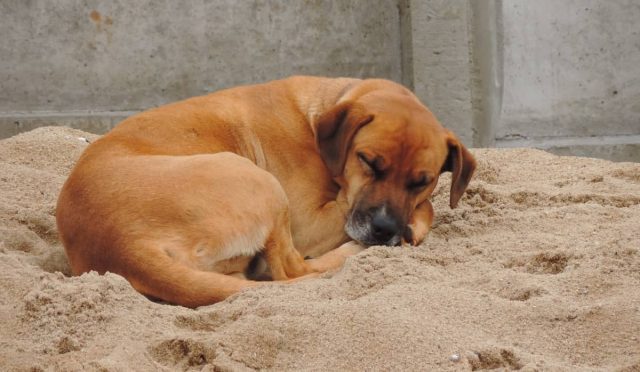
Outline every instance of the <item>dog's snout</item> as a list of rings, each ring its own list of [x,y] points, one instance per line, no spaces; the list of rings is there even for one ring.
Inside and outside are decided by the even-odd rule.
[[[396,219],[392,216],[389,215],[383,210],[375,212],[372,217],[371,222],[372,233],[374,237],[378,242],[383,244],[389,242],[393,237],[397,235],[400,230],[400,225]]]

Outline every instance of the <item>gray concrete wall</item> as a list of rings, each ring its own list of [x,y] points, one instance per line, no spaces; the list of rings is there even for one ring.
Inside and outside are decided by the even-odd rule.
[[[508,0],[411,0],[412,65],[415,91],[446,125],[456,130],[464,141],[474,146],[535,147],[566,155],[595,156],[616,160],[640,161],[640,21],[640,0],[544,0],[530,1]]]
[[[134,1],[85,1],[1,0],[0,8],[0,138],[41,125],[61,124],[103,133],[124,117],[139,110],[236,85],[266,81],[294,74],[312,74],[334,76],[379,77],[402,81],[399,9],[396,0],[375,1],[375,6],[368,0],[296,1],[271,0],[161,1],[142,0]]]
[[[536,1],[502,1],[503,47],[502,63],[503,69],[502,81],[503,87],[501,117],[495,124],[496,144],[500,146],[530,146],[547,147],[558,152],[572,153],[571,148],[576,148],[575,154],[589,153],[588,149],[593,148],[593,154],[619,159],[626,153],[640,155],[640,62],[640,2],[636,0],[540,0]],[[601,148],[604,144],[618,150],[608,151]]]
[[[99,133],[107,131],[124,117],[146,108],[235,85],[270,80],[294,74],[388,78],[405,84],[415,91],[448,128],[453,129],[468,146],[533,146],[564,154],[600,156],[616,160],[640,160],[640,21],[640,1],[636,0],[307,0],[204,0],[184,2],[166,1],[86,1],[2,0],[0,10],[0,138],[43,125],[68,125]]]
[[[601,1],[597,0],[538,0],[533,2],[511,1],[503,2],[504,66],[503,84],[504,88],[502,117],[496,132],[497,139],[542,137],[553,136],[588,136],[640,134],[640,1],[634,0]]]

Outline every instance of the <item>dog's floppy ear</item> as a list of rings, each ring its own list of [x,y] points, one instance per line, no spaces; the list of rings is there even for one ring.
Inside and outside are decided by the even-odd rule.
[[[343,171],[350,146],[353,139],[358,130],[373,120],[373,115],[364,113],[364,110],[354,103],[348,101],[339,104],[323,114],[319,117],[316,127],[316,142],[321,156],[331,173],[334,177],[339,176]]]
[[[455,208],[468,185],[476,167],[476,160],[468,150],[464,147],[456,136],[449,132],[447,136],[448,155],[441,171],[441,173],[448,171],[452,172],[452,177],[450,195],[450,207]]]

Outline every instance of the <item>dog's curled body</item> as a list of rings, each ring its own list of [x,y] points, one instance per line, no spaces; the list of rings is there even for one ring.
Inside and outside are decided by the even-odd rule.
[[[141,293],[173,303],[193,307],[214,303],[257,283],[243,278],[253,256],[259,253],[268,264],[271,277],[276,280],[289,280],[340,266],[346,255],[359,251],[352,245],[334,250],[351,239],[344,226],[354,213],[354,207],[363,203],[356,189],[365,187],[362,174],[356,174],[352,152],[357,131],[389,108],[378,104],[377,91],[392,96],[390,101],[404,100],[427,117],[433,117],[406,88],[385,80],[330,79],[314,77],[295,77],[264,84],[234,88],[153,109],[133,116],[90,145],[82,155],[62,189],[57,205],[57,223],[73,272],[79,274],[92,270],[102,273],[108,271],[122,275]],[[400,221],[394,239],[408,235],[414,244],[423,238],[431,224],[432,212],[421,215],[419,205],[423,204],[435,186],[435,182],[410,201],[404,200],[405,214],[394,211]],[[457,183],[464,190],[476,164],[464,148],[457,144],[459,153],[447,170],[460,173]],[[440,143],[430,145],[437,156],[429,161],[436,173],[451,162],[445,137]],[[436,123],[427,125],[432,136],[449,133]],[[364,113],[372,94],[373,114]],[[355,239],[368,246],[367,238]],[[305,261],[306,255],[317,259]]]

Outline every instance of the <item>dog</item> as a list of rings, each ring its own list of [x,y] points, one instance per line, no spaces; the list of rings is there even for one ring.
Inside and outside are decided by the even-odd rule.
[[[137,291],[152,298],[191,308],[218,302],[237,292],[262,283],[254,279],[265,276],[278,281],[291,281],[340,268],[347,257],[371,245],[419,244],[427,235],[434,215],[430,197],[442,172],[451,172],[450,205],[453,209],[463,194],[476,167],[476,160],[453,133],[441,126],[433,114],[405,87],[387,80],[296,76],[263,84],[232,88],[152,109],[128,118],[85,149],[60,192],[56,212],[57,226],[74,275],[94,270],[100,273],[113,272],[125,277]]]

